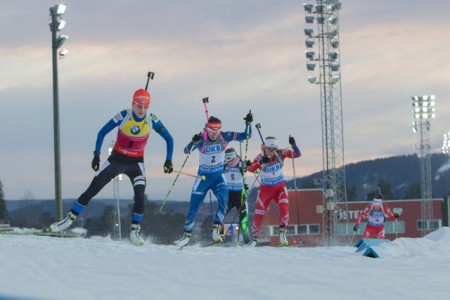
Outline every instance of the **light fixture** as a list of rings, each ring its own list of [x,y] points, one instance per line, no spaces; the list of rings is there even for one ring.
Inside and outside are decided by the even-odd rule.
[[[313,29],[307,28],[305,28],[304,31],[305,35],[311,38],[313,34]]]
[[[328,33],[328,35],[330,38],[334,38],[338,33],[338,30],[336,29],[333,30]]]
[[[329,17],[328,20],[329,24],[334,25],[337,23],[337,17],[333,16],[331,17]]]
[[[335,84],[339,82],[340,78],[340,76],[338,75],[334,75],[336,76],[333,76],[331,80],[331,84]]]
[[[66,10],[66,5],[62,4],[57,5],[55,6],[56,10],[56,14],[59,16],[60,16],[64,14]]]
[[[316,77],[314,76],[308,76],[307,78],[308,82],[312,83],[316,83]]]
[[[304,10],[309,13],[311,13],[313,8],[313,4],[305,3],[304,5],[303,3]]]
[[[314,40],[305,40],[305,44],[307,48],[312,48],[314,45]]]
[[[334,61],[335,60],[338,58],[338,52],[329,52],[329,56],[328,54],[330,60]]]
[[[433,95],[427,96],[429,95],[425,95],[423,96],[415,96],[411,97],[412,101],[413,101],[412,104],[413,108],[414,118],[419,119],[426,119],[435,118],[435,96]]]
[[[442,151],[444,154],[449,154],[450,152],[450,130],[449,132],[444,134],[444,138],[443,142]]]
[[[323,13],[324,9],[324,6],[321,4],[317,4],[316,6],[315,4],[316,13]]]
[[[61,47],[64,43],[69,37],[68,35],[61,35],[57,37],[56,42],[56,46],[57,48]]]
[[[305,54],[306,58],[310,59],[310,60],[314,59],[315,52],[313,51],[305,51]]]
[[[339,64],[334,63],[330,64],[330,67],[331,71],[335,72],[339,71],[340,64]]]
[[[331,43],[331,45],[333,48],[337,48],[339,45],[339,41],[337,40],[332,40]]]
[[[314,71],[316,64],[312,63],[307,63],[307,70],[310,71]]]
[[[324,24],[324,22],[325,18],[323,17],[317,17],[317,23],[320,24]]]
[[[66,54],[67,55],[70,51],[67,49],[65,48],[59,51],[59,56],[60,58],[64,58]]]
[[[58,23],[57,30],[59,31],[63,29],[65,27],[66,23],[65,21],[61,19],[61,20],[58,21]]]
[[[306,23],[313,23],[314,19],[314,16],[305,16],[305,19]]]

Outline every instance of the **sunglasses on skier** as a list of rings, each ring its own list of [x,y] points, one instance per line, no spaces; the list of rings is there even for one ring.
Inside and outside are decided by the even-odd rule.
[[[215,130],[210,128],[206,128],[208,132],[213,133],[219,133],[220,131],[220,129]]]
[[[234,152],[227,152],[229,153],[225,153],[225,160],[228,162],[232,160],[236,157],[236,153]]]

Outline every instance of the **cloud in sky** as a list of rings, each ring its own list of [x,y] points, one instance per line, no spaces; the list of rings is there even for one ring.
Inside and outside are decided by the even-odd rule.
[[[287,147],[289,134],[295,136],[304,156],[296,161],[296,176],[303,176],[322,169],[320,106],[318,87],[307,82],[307,77],[303,29],[305,25],[303,6],[297,1],[135,1],[67,1],[66,27],[62,32],[71,36],[64,46],[71,51],[66,58],[59,60],[61,146],[63,198],[76,198],[88,185],[94,174],[89,168],[97,131],[120,110],[129,107],[133,90],[144,86],[147,70],[157,73],[150,87],[153,99],[151,109],[168,127],[175,139],[174,165],[179,167],[185,158],[182,150],[193,134],[200,131],[206,119],[201,98],[210,96],[209,113],[222,119],[225,130],[244,131],[243,118],[250,108],[262,127],[263,135],[274,135]],[[386,156],[412,153],[420,138],[411,131],[411,96],[434,93],[437,98],[437,118],[432,121],[431,141],[433,151],[438,151],[442,143],[442,134],[448,131],[445,116],[450,113],[450,108],[445,102],[450,89],[447,82],[450,67],[445,63],[450,47],[447,35],[448,21],[444,14],[450,7],[448,1],[385,1],[373,2],[343,1],[340,24],[345,159],[347,163]],[[37,198],[54,198],[53,156],[52,73],[48,9],[54,1],[24,1],[5,3],[0,14],[0,25],[11,30],[1,32],[0,59],[0,117],[2,128],[2,154],[0,158],[0,178],[3,182],[7,199],[19,199],[29,190]],[[165,151],[164,141],[153,132],[146,153],[146,165],[149,184],[147,192],[151,198],[164,198],[175,176],[162,174]],[[174,191],[174,199],[187,199],[190,192],[191,178],[182,178]],[[258,152],[260,142],[256,129],[249,145],[249,157],[253,158]],[[185,170],[196,172],[198,155],[195,151],[189,159]],[[104,140],[102,160],[106,159],[107,149],[116,135],[112,133]],[[131,187],[127,182],[121,190],[125,198],[131,196]],[[286,164],[285,173],[288,177],[293,175],[291,164]],[[111,196],[112,187],[98,196]]]

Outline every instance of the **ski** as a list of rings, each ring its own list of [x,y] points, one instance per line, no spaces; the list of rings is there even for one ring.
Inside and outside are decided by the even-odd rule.
[[[202,245],[202,247],[206,247],[215,246],[222,245],[225,243],[223,242],[217,242],[213,241],[211,242],[210,242],[204,245]]]
[[[301,241],[299,242],[298,242],[295,244],[291,244],[283,246],[281,245],[275,246],[278,247],[282,248],[287,247],[285,248],[294,247],[301,247],[303,246]]]
[[[45,236],[54,237],[69,238],[84,237],[85,235],[83,234],[71,232],[51,232],[47,230],[25,229],[27,230],[16,230],[3,233],[6,235],[24,235]]]
[[[78,233],[64,232],[57,232],[41,231],[37,231],[32,233],[35,234],[33,235],[40,236],[56,237],[63,238],[71,238],[82,237],[84,236]]]

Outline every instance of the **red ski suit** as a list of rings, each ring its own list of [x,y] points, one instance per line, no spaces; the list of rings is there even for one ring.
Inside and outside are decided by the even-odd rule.
[[[285,227],[287,227],[289,219],[289,203],[287,191],[282,170],[285,158],[296,158],[301,156],[300,150],[295,145],[293,150],[285,149],[278,149],[267,164],[260,165],[260,161],[263,154],[259,154],[247,170],[253,173],[259,169],[261,170],[260,177],[260,189],[256,202],[253,223],[251,229],[251,233],[253,237],[259,237],[263,221],[266,211],[272,200],[279,206],[279,224]]]
[[[360,212],[358,219],[356,224],[360,225],[362,218],[367,217],[368,219],[366,227],[363,233],[363,238],[369,238],[374,237],[378,239],[385,239],[385,230],[384,226],[385,214],[390,218],[394,220],[396,219],[390,208],[386,204],[382,204],[377,208],[371,203],[366,206],[366,208]]]

